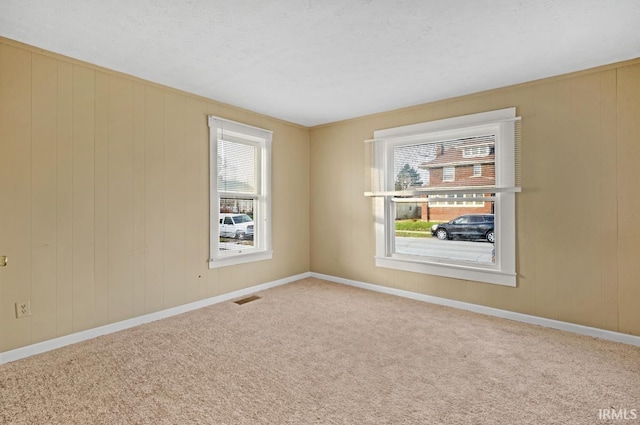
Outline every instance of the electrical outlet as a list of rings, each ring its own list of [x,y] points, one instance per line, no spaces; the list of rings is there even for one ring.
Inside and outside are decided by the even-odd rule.
[[[30,302],[31,301],[27,301],[25,302],[19,302],[15,303],[16,313],[16,318],[20,318],[31,315]]]

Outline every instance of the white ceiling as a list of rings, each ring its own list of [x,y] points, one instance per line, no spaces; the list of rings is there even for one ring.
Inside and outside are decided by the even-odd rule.
[[[394,109],[551,76],[640,56],[640,0],[77,0],[0,0],[0,35],[38,47],[257,112],[307,126],[311,126]]]

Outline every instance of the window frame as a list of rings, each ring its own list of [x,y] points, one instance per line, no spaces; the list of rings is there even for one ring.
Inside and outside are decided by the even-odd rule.
[[[270,259],[272,258],[271,215],[271,167],[272,131],[229,120],[211,115],[208,117],[209,135],[209,153],[210,185],[209,189],[210,215],[209,268],[216,268]],[[218,139],[223,138],[226,133],[233,143],[243,143],[257,148],[255,169],[257,183],[255,193],[231,192],[225,192],[218,189]],[[245,249],[221,251],[219,235],[220,223],[220,206],[221,198],[250,199],[254,201],[253,209],[254,233],[254,245]]]
[[[475,265],[445,259],[395,253],[395,232],[393,196],[388,193],[384,196],[374,197],[375,208],[376,266],[380,267],[515,287],[517,283],[516,261],[515,224],[515,182],[515,107],[480,113],[375,131],[373,140],[382,140],[374,148],[375,168],[382,171],[387,187],[391,187],[389,181],[393,173],[393,148],[413,142],[401,141],[409,139],[414,140],[418,137],[422,140],[435,141],[445,138],[455,138],[461,135],[485,132],[489,128],[496,136],[495,146],[496,182],[494,221],[496,237],[495,250],[495,264]]]

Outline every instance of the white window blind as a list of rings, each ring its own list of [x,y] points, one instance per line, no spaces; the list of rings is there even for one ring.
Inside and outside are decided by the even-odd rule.
[[[218,169],[218,178],[217,187],[220,192],[253,194],[257,194],[258,183],[257,179],[258,173],[258,160],[257,156],[258,150],[256,146],[239,141],[231,137],[227,136],[226,138],[218,140],[218,153],[217,157]]]

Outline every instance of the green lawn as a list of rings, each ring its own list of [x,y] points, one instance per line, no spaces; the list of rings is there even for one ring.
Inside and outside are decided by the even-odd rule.
[[[396,236],[401,237],[431,237],[431,226],[437,222],[430,221],[424,221],[416,219],[410,219],[408,220],[396,220],[395,224]]]

